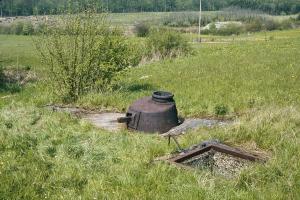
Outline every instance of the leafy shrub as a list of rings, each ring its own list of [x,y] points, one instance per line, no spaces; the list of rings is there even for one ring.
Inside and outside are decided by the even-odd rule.
[[[225,27],[218,30],[217,33],[220,35],[238,35],[242,33],[243,31],[244,33],[243,28],[243,26],[232,23],[230,24],[229,24]]]
[[[279,29],[281,30],[285,30],[290,29],[294,27],[294,25],[292,21],[293,20],[285,20],[281,22],[280,25]]]
[[[296,20],[300,21],[300,13],[299,13],[296,19]]]
[[[20,21],[18,22],[14,22],[12,25],[11,29],[11,33],[17,35],[22,35],[23,33],[23,29],[24,23]]]
[[[2,65],[0,65],[0,66],[0,86],[4,81],[4,71],[3,73],[4,69]]]
[[[203,30],[202,33],[205,34],[223,35],[238,35],[244,32],[245,30],[243,25],[241,25],[233,23],[228,24],[224,27],[217,29],[215,23],[211,23],[209,29]]]
[[[262,30],[263,28],[263,24],[261,20],[255,19],[257,20],[253,20],[246,24],[245,29],[247,32],[257,32]]]
[[[214,111],[215,109],[215,114],[219,116],[223,116],[227,114],[228,114],[229,110],[229,108],[225,105],[216,105]]]
[[[140,37],[144,37],[148,36],[148,35],[150,31],[150,30],[149,26],[144,23],[139,23],[135,25],[135,29],[134,29],[137,36]]]
[[[150,55],[157,55],[163,58],[168,57],[175,57],[183,54],[188,54],[191,50],[191,48],[186,39],[179,33],[169,29],[154,29],[156,30],[152,30],[147,41],[148,49],[150,49]]]
[[[295,22],[291,19],[284,20],[280,21],[276,21],[271,19],[267,19],[259,18],[261,19],[248,20],[250,21],[246,22],[242,25],[237,24],[235,23],[229,24],[225,27],[218,29],[216,27],[214,23],[210,23],[210,28],[202,31],[203,34],[225,35],[234,35],[232,34],[238,35],[247,32],[256,32],[268,30],[267,31],[279,30],[283,30],[290,29],[295,27]]]
[[[39,34],[44,32],[47,27],[48,26],[44,23],[40,23],[36,25],[38,26],[35,27],[35,31],[34,29],[35,34]]]
[[[194,26],[198,25],[199,21],[199,15],[197,12],[191,13],[193,12],[183,12],[181,13],[171,14],[168,16],[163,18],[162,21],[163,21],[162,24],[166,26],[175,27],[187,27]],[[202,26],[203,26],[212,22],[213,21],[213,17],[208,15],[202,15]]]
[[[79,96],[90,91],[104,91],[111,88],[111,83],[118,73],[130,66],[134,65],[138,62],[136,56],[132,55],[134,46],[129,45],[121,34],[117,31],[110,29],[106,22],[106,18],[104,15],[100,17],[93,11],[89,10],[75,15],[68,14],[62,16],[55,26],[47,27],[43,34],[35,42],[38,51],[41,52],[41,60],[49,67],[50,73],[50,79],[53,91],[67,101],[73,101],[77,100]]]
[[[264,25],[266,30],[271,31],[278,29],[279,29],[280,25],[280,23],[276,22],[273,20],[266,20],[265,24]]]
[[[34,28],[31,22],[28,21],[23,24],[22,34],[25,35],[32,35],[34,32]]]
[[[0,24],[0,34],[5,34],[24,35],[31,35],[41,33],[46,26],[44,23],[38,24],[35,28],[33,25],[30,21],[17,21],[10,24]]]

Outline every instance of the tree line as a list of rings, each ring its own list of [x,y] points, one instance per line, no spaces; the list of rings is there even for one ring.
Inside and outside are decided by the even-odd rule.
[[[1,16],[36,15],[45,14],[58,14],[68,9],[76,9],[84,7],[92,3],[99,12],[103,11],[114,12],[147,12],[188,11],[186,10],[194,11],[199,9],[199,0],[71,0],[0,0],[0,11]],[[203,10],[216,11],[228,7],[239,7],[249,9],[260,10],[272,14],[292,14],[300,12],[300,0],[202,0],[202,6]]]

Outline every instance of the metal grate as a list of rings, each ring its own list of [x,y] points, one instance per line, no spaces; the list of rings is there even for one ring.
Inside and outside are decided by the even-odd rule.
[[[210,143],[210,144],[196,148],[176,157],[169,159],[169,162],[185,168],[191,169],[195,169],[208,170],[215,174],[219,174],[228,177],[232,177],[238,174],[241,170],[246,168],[251,165],[255,161],[264,161],[256,155],[254,155],[236,148],[233,148],[223,144],[217,143]]]

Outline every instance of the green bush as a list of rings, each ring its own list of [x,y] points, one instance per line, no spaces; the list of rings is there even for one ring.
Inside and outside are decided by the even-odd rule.
[[[217,29],[215,24],[213,22],[211,25],[210,23],[210,28],[202,31],[203,34],[223,35],[238,35],[246,31],[243,25],[235,24],[233,23],[229,24],[222,28],[218,29]]]
[[[140,37],[145,37],[149,35],[150,29],[148,25],[144,23],[139,23],[135,25],[135,29],[134,29],[137,36]]]
[[[300,21],[300,13],[299,13],[296,19],[296,20]]]
[[[245,30],[248,32],[257,32],[263,30],[263,24],[261,20],[256,20],[258,19],[254,20],[253,20],[246,24],[245,26]]]
[[[138,59],[133,53],[134,46],[129,45],[125,38],[117,31],[111,30],[107,24],[106,18],[103,14],[100,18],[94,11],[87,11],[74,15],[69,14],[61,16],[56,25],[46,29],[45,33],[35,41],[36,46],[41,55],[42,62],[47,65],[50,71],[49,79],[54,92],[67,101],[76,101],[80,95],[92,91],[104,91],[112,88],[111,83],[118,73],[130,66],[137,64]]]
[[[3,72],[4,68],[0,65],[0,87],[4,82],[4,73]]]
[[[216,107],[215,105],[214,111],[215,109],[215,114],[219,116],[223,116],[229,113],[229,108],[225,105],[217,105]]]
[[[280,27],[280,23],[273,20],[266,20],[264,24],[265,29],[269,31],[278,30]]]
[[[243,26],[232,23],[233,24],[229,24],[225,27],[218,30],[217,33],[220,35],[238,35],[244,32]]]
[[[210,24],[210,29],[207,29],[201,32],[204,34],[225,35],[234,35],[232,34],[238,35],[247,32],[256,32],[263,31],[268,30],[266,31],[281,30],[285,30],[290,29],[295,27],[295,20],[289,19],[281,21],[277,21],[269,19],[267,20],[260,18],[262,19],[258,19],[250,20],[242,25],[236,24],[235,23],[229,24],[225,27],[220,29],[216,29],[216,27],[214,23]]]
[[[36,25],[38,26],[35,27],[34,33],[37,34],[43,33],[47,27],[48,26],[44,23],[40,23]]]
[[[184,12],[180,13],[175,13],[171,14],[168,16],[163,18],[162,20],[162,24],[166,26],[175,27],[187,27],[194,26],[198,25],[199,21],[199,17],[198,13]],[[205,25],[210,23],[213,21],[213,17],[208,15],[204,15],[206,14],[202,15],[202,26],[206,26]]]
[[[162,58],[169,57],[176,57],[176,56],[188,54],[191,50],[191,48],[186,39],[179,33],[169,29],[161,29],[163,28],[159,29],[152,30],[149,36],[147,43],[148,48],[150,51],[150,56],[157,55]]]
[[[32,35],[34,32],[34,28],[31,22],[28,21],[23,24],[22,34],[25,35]]]
[[[20,21],[18,22],[14,22],[12,25],[11,30],[11,34],[20,35],[24,34],[23,33],[23,31],[24,23]]]
[[[294,27],[294,22],[293,24],[292,20],[288,19],[290,20],[285,20],[280,23],[280,25],[279,29],[281,30],[285,30],[290,29]]]

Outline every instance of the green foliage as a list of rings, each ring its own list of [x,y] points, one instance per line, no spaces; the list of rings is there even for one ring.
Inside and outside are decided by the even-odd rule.
[[[21,86],[20,82],[14,79],[14,77],[8,77],[7,74],[4,73],[4,66],[3,68],[0,64],[0,93],[2,92],[15,93],[20,92],[22,87]]]
[[[279,22],[276,22],[272,20],[267,20],[264,24],[264,26],[266,30],[271,31],[278,29],[280,25],[279,26]]]
[[[264,26],[262,20],[256,19],[257,20],[253,20],[246,24],[245,26],[246,26],[245,28],[247,32],[258,32],[264,29]]]
[[[197,25],[199,22],[199,17],[197,13],[192,13],[184,12],[182,13],[174,13],[170,15],[163,18],[163,25],[173,27],[188,27],[193,25]],[[206,19],[210,19],[209,16],[205,15],[203,15],[202,23],[205,24],[210,23],[211,21]]]
[[[44,23],[40,23],[36,25],[38,26],[35,27],[34,33],[36,34],[40,34],[44,32],[45,32],[46,28],[47,30],[47,25]]]
[[[24,22],[18,21],[16,22],[15,22],[12,24],[11,33],[17,35],[22,35],[23,32]]]
[[[143,23],[139,23],[135,25],[135,29],[134,29],[137,36],[140,37],[144,37],[148,36],[150,32],[150,28],[147,24]]]
[[[3,73],[4,69],[4,68],[1,64],[0,67],[0,85],[2,85],[3,84],[5,79],[4,76],[4,71]]]
[[[190,53],[191,49],[190,45],[189,45],[187,40],[179,33],[175,31],[168,29],[162,28],[158,28],[160,29],[156,29],[152,30],[147,41],[147,45],[149,50],[150,50],[150,56],[155,55],[163,58],[168,57],[175,57],[181,55],[185,55],[189,53]]]
[[[300,21],[300,12],[297,16],[296,20]]]
[[[85,7],[92,2],[96,2],[94,8],[100,11],[118,12],[119,13],[124,12],[163,11],[175,11],[192,10],[197,11],[199,8],[199,0],[141,0],[137,1],[111,0],[78,0],[74,1],[66,0],[37,0],[33,1],[23,0],[12,0],[10,1],[3,1],[1,4],[2,8],[2,12],[5,16],[22,15],[56,14],[60,13],[64,10],[71,8],[72,10],[77,9],[80,7]],[[259,10],[274,14],[281,14],[298,13],[300,10],[300,4],[299,0],[280,0],[276,1],[272,0],[221,0],[206,0],[201,2],[203,10],[221,10],[222,8],[233,7],[238,7],[255,10]]]
[[[28,21],[23,24],[22,33],[24,35],[32,35],[34,32],[34,28],[31,22]]]
[[[54,91],[67,101],[74,101],[81,95],[90,91],[103,91],[109,89],[112,81],[117,74],[130,66],[138,64],[137,58],[131,54],[134,46],[130,46],[122,35],[116,30],[111,30],[106,23],[106,16],[97,17],[95,12],[89,10],[76,15],[64,15],[55,26],[48,27],[45,31],[45,34],[35,41],[36,46],[41,55],[42,62],[49,67],[50,77]]]
[[[35,33],[35,29],[33,25],[30,21],[15,21],[14,23],[10,24],[0,24],[0,34],[6,34],[23,35],[33,35]]]
[[[243,30],[243,26],[232,23],[230,24],[228,24],[225,28],[221,28],[218,32],[218,34],[223,35],[238,35],[244,32]]]
[[[278,21],[272,19],[268,19],[258,18],[257,19],[251,20],[247,22],[245,22],[241,25],[233,23],[228,24],[221,28],[217,29],[214,23],[210,24],[210,28],[203,31],[202,33],[204,34],[225,35],[223,36],[230,35],[238,35],[243,33],[252,32],[266,31],[283,30],[291,29],[295,27],[296,26],[294,20],[290,19]]]
[[[224,116],[229,113],[229,109],[228,106],[224,105],[217,105],[216,107],[215,105],[214,111],[217,116]]]

